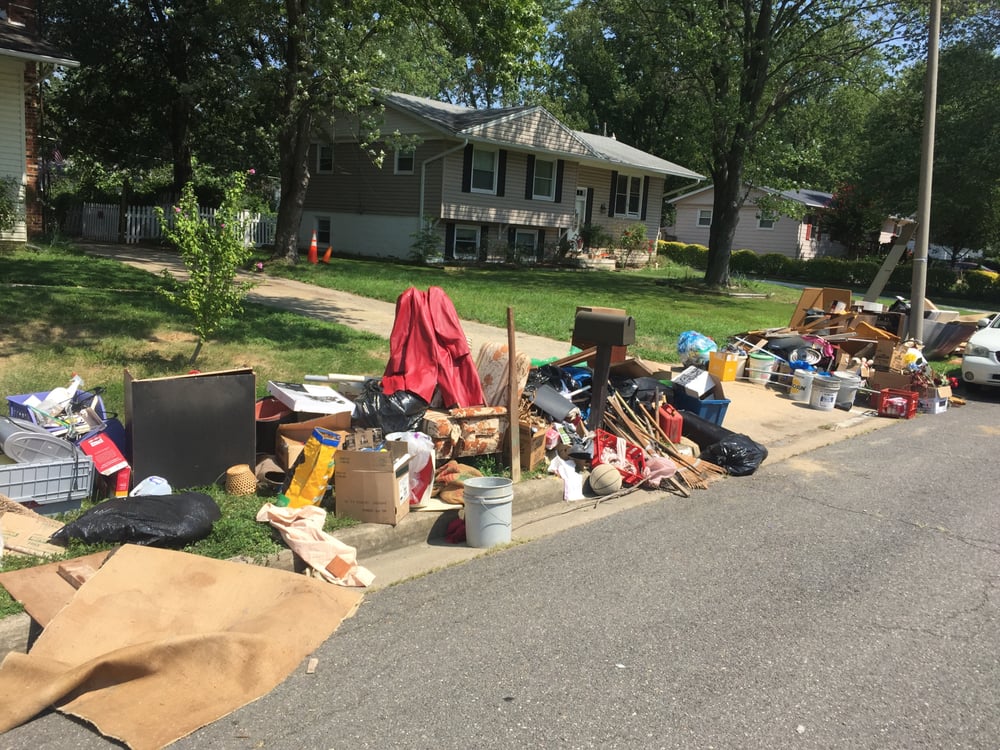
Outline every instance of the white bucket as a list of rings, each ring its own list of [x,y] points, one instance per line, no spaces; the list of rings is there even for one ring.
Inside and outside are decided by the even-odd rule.
[[[816,374],[814,371],[802,369],[796,369],[793,374],[789,394],[793,401],[809,403],[811,395],[812,385],[813,380]]]
[[[775,359],[772,355],[761,352],[751,352],[746,366],[749,382],[765,385],[771,380],[771,374],[775,364]]]
[[[833,410],[835,405],[840,388],[840,380],[833,376],[818,374],[813,378],[811,386],[810,407],[820,410]]]
[[[468,546],[478,548],[486,548],[511,541],[513,489],[511,479],[499,477],[473,477],[465,480],[463,494],[465,511],[466,538]]]
[[[861,385],[861,378],[854,373],[847,371],[837,371],[832,374],[840,381],[839,391],[836,400],[836,407],[849,410],[853,407],[857,392]]]

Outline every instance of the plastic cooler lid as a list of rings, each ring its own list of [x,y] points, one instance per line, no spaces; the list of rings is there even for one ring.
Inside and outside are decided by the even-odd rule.
[[[78,450],[75,445],[61,438],[45,434],[41,434],[34,432],[25,431],[12,434],[5,439],[2,447],[3,453],[18,463],[31,463],[57,460],[72,459]]]

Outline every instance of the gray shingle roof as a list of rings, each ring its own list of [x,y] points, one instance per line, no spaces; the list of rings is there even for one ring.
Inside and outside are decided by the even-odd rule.
[[[23,27],[6,21],[0,21],[0,54],[18,58],[75,67],[79,64],[62,51],[36,34],[30,32]]]
[[[524,106],[490,109],[476,109],[404,94],[381,92],[380,96],[384,101],[423,119],[456,136],[462,136],[473,128],[531,111],[539,110],[556,120],[541,106]],[[566,129],[569,133],[589,151],[584,160],[667,175],[698,179],[703,177],[690,170],[630,146],[612,138]],[[579,153],[567,154],[573,158],[580,158]]]

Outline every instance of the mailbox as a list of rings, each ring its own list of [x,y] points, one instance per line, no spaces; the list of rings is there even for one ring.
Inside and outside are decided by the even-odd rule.
[[[599,348],[605,346],[627,346],[635,343],[635,320],[630,316],[601,312],[580,310],[576,314],[573,335],[574,339],[580,339],[588,341]]]

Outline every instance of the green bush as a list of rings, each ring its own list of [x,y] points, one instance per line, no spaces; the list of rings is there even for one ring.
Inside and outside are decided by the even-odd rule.
[[[778,253],[769,253],[759,256],[759,272],[767,277],[786,278],[792,278],[794,265],[793,259]]]
[[[732,252],[730,263],[730,270],[731,274],[739,274],[744,275],[755,274],[759,272],[759,257],[754,251],[746,249],[739,249]]]
[[[951,292],[955,289],[958,277],[955,271],[945,266],[932,265],[927,268],[926,285],[926,290],[928,294],[935,295],[943,295]]]
[[[998,288],[991,274],[976,270],[970,270],[963,273],[962,283],[968,296],[974,299],[981,300],[992,300],[998,298]]]
[[[700,270],[706,270],[708,266],[708,254],[709,250],[706,246],[698,244],[687,244],[682,251],[687,265]]]

